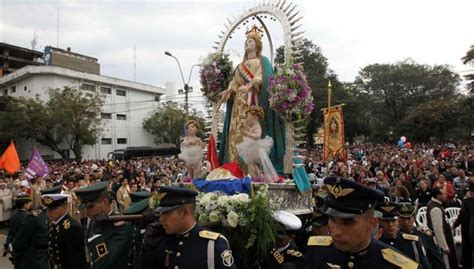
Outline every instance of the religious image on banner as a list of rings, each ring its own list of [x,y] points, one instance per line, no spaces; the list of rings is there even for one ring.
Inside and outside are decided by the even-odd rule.
[[[335,106],[324,109],[324,134],[323,155],[324,161],[329,160],[345,160],[344,137],[344,121],[343,117],[342,106]]]
[[[29,180],[30,180],[36,176],[39,176],[44,177],[44,176],[49,174],[50,173],[48,165],[46,164],[41,155],[36,149],[33,149],[30,159],[30,161],[27,166],[25,170],[25,174],[28,179]]]

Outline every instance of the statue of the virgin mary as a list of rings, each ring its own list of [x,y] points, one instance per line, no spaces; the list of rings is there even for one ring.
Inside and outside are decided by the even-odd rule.
[[[278,174],[283,176],[283,164],[285,152],[284,136],[285,135],[283,122],[275,111],[269,107],[269,95],[267,90],[269,79],[273,72],[272,66],[268,58],[261,55],[262,49],[261,33],[257,26],[253,26],[246,34],[245,49],[244,59],[238,66],[234,72],[233,78],[229,85],[228,89],[221,93],[221,101],[226,101],[226,112],[224,125],[219,151],[219,162],[222,164],[228,162],[235,162],[242,164],[237,151],[236,145],[242,142],[246,125],[246,108],[251,105],[257,105],[262,107],[265,113],[264,118],[260,123],[262,127],[262,137],[269,136],[273,138],[274,144],[269,156]]]

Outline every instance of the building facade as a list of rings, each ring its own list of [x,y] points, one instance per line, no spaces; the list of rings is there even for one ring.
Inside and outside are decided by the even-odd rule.
[[[0,95],[33,98],[37,96],[46,101],[48,97],[48,89],[61,88],[67,86],[80,89],[84,91],[93,91],[100,92],[105,99],[101,114],[103,132],[94,146],[85,146],[83,150],[83,159],[107,159],[109,153],[115,150],[133,146],[155,146],[152,136],[142,128],[143,119],[149,117],[159,104],[160,98],[165,92],[164,88],[139,83],[110,77],[88,72],[83,72],[58,66],[47,65],[27,66],[0,78]],[[19,139],[17,143],[17,149],[21,159],[25,160],[29,158],[32,146],[36,147],[46,159],[59,159],[60,155],[46,147],[38,144],[33,141]],[[64,144],[64,150],[74,159],[73,153]]]

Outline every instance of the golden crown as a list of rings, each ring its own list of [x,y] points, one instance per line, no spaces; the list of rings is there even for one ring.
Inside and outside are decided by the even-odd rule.
[[[246,31],[246,37],[249,38],[253,38],[259,40],[261,40],[261,38],[263,34],[263,30],[260,29],[257,25],[253,25],[251,28]]]

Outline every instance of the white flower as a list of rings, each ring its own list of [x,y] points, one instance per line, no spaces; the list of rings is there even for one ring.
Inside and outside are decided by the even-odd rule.
[[[226,195],[222,195],[218,197],[217,201],[217,205],[221,207],[224,207],[229,201],[229,197]]]
[[[242,193],[241,194],[235,195],[236,201],[238,201],[240,203],[248,203],[250,200],[248,194]]]
[[[230,211],[227,216],[227,221],[230,227],[234,228],[237,227],[237,226],[239,222],[239,216],[236,212],[232,211]]]
[[[217,211],[211,211],[209,215],[209,221],[213,222],[217,222],[221,220],[220,219],[219,215]]]

